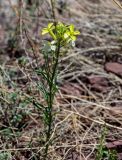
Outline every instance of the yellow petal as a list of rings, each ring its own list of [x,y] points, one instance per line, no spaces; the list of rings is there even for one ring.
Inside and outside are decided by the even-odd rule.
[[[71,38],[74,42],[76,40],[76,36],[71,36]]]
[[[54,24],[53,23],[49,23],[48,26],[48,28],[51,28]]]
[[[71,32],[74,32],[74,25],[72,23],[69,27]]]
[[[42,35],[49,33],[48,32],[48,30],[46,28],[42,30]]]
[[[76,31],[75,30],[74,35],[79,35],[81,33],[78,31]]]

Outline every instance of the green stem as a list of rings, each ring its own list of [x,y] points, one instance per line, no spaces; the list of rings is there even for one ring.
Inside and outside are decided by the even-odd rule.
[[[49,141],[50,141],[51,132],[52,128],[53,116],[52,114],[53,102],[54,97],[53,92],[53,86],[57,85],[56,84],[55,80],[54,82],[56,73],[57,70],[59,57],[60,51],[60,40],[57,45],[57,47],[55,55],[56,57],[54,65],[52,68],[52,73],[51,82],[49,86],[49,98],[47,104],[48,102],[48,113],[49,111],[48,115],[49,113],[48,118],[49,118],[48,121],[48,127],[46,135],[46,144],[44,154],[44,160],[45,160],[47,159],[48,151],[50,143]]]

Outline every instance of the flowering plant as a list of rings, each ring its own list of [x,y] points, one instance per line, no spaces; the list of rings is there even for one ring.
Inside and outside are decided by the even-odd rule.
[[[45,126],[46,126],[45,139],[45,143],[44,158],[42,159],[46,160],[47,158],[48,153],[48,149],[51,143],[51,136],[53,128],[54,115],[53,110],[53,104],[55,95],[58,89],[57,86],[58,65],[58,64],[60,56],[60,50],[61,48],[67,46],[65,45],[70,45],[74,46],[76,39],[77,35],[81,34],[80,33],[80,32],[74,29],[74,25],[73,24],[69,25],[66,25],[60,22],[56,24],[52,23],[50,23],[46,26],[48,27],[43,28],[41,34],[43,35],[47,34],[50,35],[51,39],[51,40],[44,43],[44,48],[43,46],[42,52],[44,56],[45,63],[44,66],[36,70],[37,74],[40,75],[41,75],[42,82],[40,82],[38,83],[38,87],[41,91],[45,100],[46,104],[46,105],[34,103],[37,107],[43,110],[43,114]]]
[[[59,23],[58,22],[55,26],[54,23],[49,23],[47,27],[42,30],[42,35],[46,34],[48,33],[51,37],[53,40],[51,44],[53,44],[51,45],[58,43],[56,42],[60,41],[60,45],[63,46],[70,43],[70,41],[73,46],[74,46],[76,40],[76,36],[80,34],[80,32],[76,30],[75,32],[74,26],[73,24],[69,25],[66,25],[60,22]]]

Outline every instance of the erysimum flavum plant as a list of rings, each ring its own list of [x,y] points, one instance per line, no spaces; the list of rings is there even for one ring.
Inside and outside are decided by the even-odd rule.
[[[58,90],[56,80],[57,82],[58,68],[58,64],[60,56],[60,52],[62,48],[66,47],[68,45],[74,46],[77,36],[81,33],[78,31],[76,31],[73,24],[69,25],[66,25],[60,22],[55,24],[53,23],[49,23],[47,27],[43,29],[41,33],[44,37],[45,34],[48,34],[51,38],[51,40],[49,41],[45,41],[44,44],[42,51],[45,62],[43,67],[38,69],[36,72],[37,72],[37,74],[41,76],[42,81],[38,83],[38,87],[41,91],[45,100],[46,104],[46,106],[44,106],[35,102],[33,103],[39,108],[43,110],[43,114],[45,127],[45,137],[46,135],[45,142],[45,146],[43,159],[45,160],[47,159],[49,146],[50,146],[52,141],[51,139],[51,135],[53,131],[53,126],[54,118],[53,105],[55,95],[57,91]]]

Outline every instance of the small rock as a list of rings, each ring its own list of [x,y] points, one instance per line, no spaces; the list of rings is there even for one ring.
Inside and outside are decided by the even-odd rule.
[[[101,92],[106,93],[108,90],[109,89],[105,86],[104,86],[97,84],[93,84],[95,85],[91,86],[91,89],[97,92]]]
[[[122,153],[118,153],[118,160],[122,160]]]
[[[89,77],[88,76],[88,81],[90,84],[90,88],[95,91],[100,92],[104,92],[104,93],[108,91],[108,85],[109,87],[108,80],[106,78],[94,75]]]
[[[102,77],[95,76],[91,76],[87,78],[89,79],[88,80],[91,85],[98,84],[101,86],[108,86],[108,82],[106,78]]]
[[[68,82],[70,83],[65,83],[61,88],[60,86],[60,90],[65,94],[79,97],[83,94],[83,89],[81,88],[82,87],[77,84],[72,83]]]
[[[110,63],[106,63],[105,65],[105,69],[108,73],[109,72],[113,73],[119,76],[122,76],[122,64],[114,62],[108,62]]]

